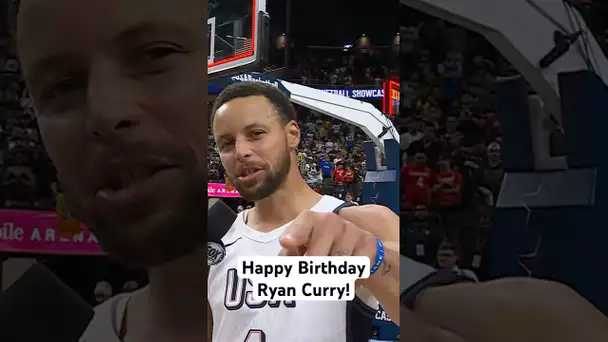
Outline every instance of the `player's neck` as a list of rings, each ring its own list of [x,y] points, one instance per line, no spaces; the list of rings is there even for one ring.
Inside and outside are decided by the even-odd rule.
[[[281,226],[293,220],[299,214],[303,211],[311,208],[323,197],[310,188],[300,175],[296,168],[292,168],[293,172],[290,173],[287,180],[283,186],[270,196],[262,200],[256,202],[251,218],[250,225],[261,231],[268,231]],[[269,229],[264,227],[275,227]]]
[[[150,286],[137,298],[133,298],[128,311],[132,311],[128,318],[139,314],[142,320],[135,319],[134,325],[142,329],[143,336],[157,340],[169,340],[179,342],[184,341],[205,340],[207,329],[206,325],[207,303],[206,289],[207,285],[206,256],[206,248],[201,248],[194,253],[176,260],[148,270]],[[148,327],[143,327],[136,323],[146,324]]]

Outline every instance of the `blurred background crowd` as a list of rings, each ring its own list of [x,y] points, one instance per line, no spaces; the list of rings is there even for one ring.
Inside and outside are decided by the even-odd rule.
[[[21,71],[16,56],[14,41],[6,36],[0,39],[0,106],[2,113],[0,117],[0,176],[2,180],[2,186],[0,190],[0,202],[4,208],[45,209],[53,209],[57,188],[54,169],[42,146],[34,115],[34,110],[32,104],[20,75]]]
[[[401,135],[400,140],[403,163],[400,176],[401,194],[401,253],[411,258],[439,268],[459,268],[475,274],[480,279],[487,279],[483,258],[489,252],[487,243],[492,225],[493,212],[501,187],[504,172],[501,155],[501,128],[495,98],[495,81],[500,77],[517,76],[518,72],[484,37],[458,26],[409,8],[401,13],[400,34],[401,116],[398,121]],[[608,51],[607,2],[576,0],[570,2],[579,10],[604,52]],[[564,155],[564,134],[561,124],[551,115],[546,127],[551,133],[550,144],[551,156]],[[535,91],[529,86],[529,95]]]
[[[497,76],[513,75],[517,72],[494,49],[484,38],[457,26],[420,14],[411,18],[401,30],[401,47],[402,53],[401,76],[404,93],[402,115],[401,146],[403,165],[401,171],[402,205],[402,253],[419,261],[440,267],[461,267],[475,270],[481,267],[481,254],[491,222],[491,211],[500,188],[503,171],[501,163],[501,131],[494,99],[494,82]]]

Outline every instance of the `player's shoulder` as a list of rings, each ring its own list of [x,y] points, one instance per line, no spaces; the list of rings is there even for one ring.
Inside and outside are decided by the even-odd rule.
[[[478,283],[477,277],[470,271],[466,272],[458,268],[450,269],[435,269],[427,265],[415,261],[402,255],[400,262],[400,285],[401,293],[400,297],[401,303],[414,310],[415,301],[419,293],[430,287],[444,286],[459,283]]]
[[[318,203],[311,209],[312,211],[323,212],[331,212],[339,206],[343,204],[345,202],[344,201],[332,196],[326,195],[324,195]]]
[[[401,256],[400,263],[400,284],[401,292],[405,291],[426,277],[435,272],[434,268],[428,265],[421,263],[415,261],[405,256]]]
[[[133,294],[120,294],[95,307],[94,312],[95,310],[94,316],[87,328],[81,337],[79,342],[120,342],[117,336],[117,324],[122,318],[126,309],[126,304],[132,295]]]

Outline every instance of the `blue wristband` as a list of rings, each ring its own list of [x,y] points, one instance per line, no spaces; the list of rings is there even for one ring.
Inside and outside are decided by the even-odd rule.
[[[377,247],[377,253],[375,258],[374,263],[370,271],[370,276],[374,274],[380,267],[382,264],[384,260],[384,247],[380,239],[376,237]]]

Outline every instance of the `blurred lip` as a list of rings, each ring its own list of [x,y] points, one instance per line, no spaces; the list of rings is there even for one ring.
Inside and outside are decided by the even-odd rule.
[[[250,181],[256,178],[263,170],[261,169],[259,169],[238,177],[239,180],[245,182]]]
[[[165,186],[174,183],[174,178],[178,176],[179,169],[176,167],[168,167],[152,171],[149,175],[142,178],[134,179],[128,183],[118,188],[113,188],[107,187],[99,189],[95,194],[96,198],[117,209],[123,208],[127,208],[144,203],[154,196],[162,195],[163,191],[158,190]]]
[[[250,181],[256,178],[264,169],[264,168],[260,166],[249,165],[245,166],[239,167],[237,171],[238,179],[245,182]]]
[[[105,164],[101,171],[97,186],[95,190],[96,196],[109,200],[126,200],[132,196],[140,197],[142,191],[146,190],[151,184],[157,185],[159,177],[176,170],[179,166],[164,158],[152,157],[135,159],[114,159]]]

